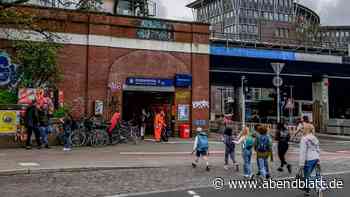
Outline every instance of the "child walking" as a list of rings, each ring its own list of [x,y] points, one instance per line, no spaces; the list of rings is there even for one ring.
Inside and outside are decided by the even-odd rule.
[[[252,150],[254,143],[254,139],[252,135],[250,135],[248,126],[247,128],[246,126],[245,128],[243,128],[242,132],[240,135],[239,140],[234,142],[236,144],[242,144],[242,155],[244,163],[243,166],[244,177],[248,179],[252,178],[252,163],[251,165]]]
[[[236,167],[237,172],[238,170],[238,165],[235,160],[235,144],[233,140],[232,132],[232,128],[227,127],[224,132],[224,139],[223,141],[225,145],[225,162],[224,169],[227,170],[230,168],[228,166],[229,160],[230,157],[233,163],[233,167]]]
[[[272,140],[271,136],[267,133],[268,131],[266,127],[261,126],[257,128],[258,134],[256,138],[255,145],[254,145],[257,155],[257,163],[260,175],[265,178],[270,178],[269,167],[268,160],[269,156],[271,158],[271,162],[273,161],[272,146]]]
[[[73,118],[71,114],[67,113],[66,113],[64,118],[61,118],[60,120],[63,125],[64,133],[64,146],[63,151],[71,151],[72,143],[70,138],[72,129],[74,125]]]
[[[196,130],[197,134],[195,138],[193,150],[192,155],[195,151],[196,152],[196,156],[195,160],[192,164],[193,169],[194,168],[197,167],[199,160],[201,157],[205,160],[206,164],[206,171],[210,171],[209,165],[208,152],[209,147],[208,140],[208,135],[201,129],[203,128],[198,127]]]

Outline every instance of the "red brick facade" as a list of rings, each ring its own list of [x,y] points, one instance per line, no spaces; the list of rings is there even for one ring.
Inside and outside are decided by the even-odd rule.
[[[107,85],[113,82],[124,84],[127,77],[145,77],[174,79],[175,74],[191,74],[193,78],[192,87],[187,89],[175,89],[175,104],[187,104],[192,106],[192,101],[209,101],[209,56],[208,52],[209,34],[208,25],[195,23],[162,20],[120,16],[113,16],[102,14],[89,14],[72,11],[48,9],[35,9],[36,14],[45,18],[41,25],[46,26],[52,31],[87,39],[86,43],[65,42],[63,48],[60,52],[58,62],[64,74],[64,81],[59,85],[64,92],[65,102],[72,107],[75,115],[91,114],[93,110],[93,101],[102,100],[105,104],[105,115],[114,110],[108,107],[108,102],[113,95],[117,100],[117,109],[122,110],[122,89],[111,94]],[[191,108],[191,122],[198,120],[205,120],[208,128],[209,108],[197,109]],[[149,41],[163,47],[154,49],[143,43]],[[190,93],[190,98],[176,98],[179,92]],[[199,47],[207,46],[207,53],[201,53]],[[135,43],[129,48],[128,40]],[[135,47],[140,42],[140,48]],[[103,43],[97,40],[105,40]],[[176,49],[170,47],[174,45]],[[118,47],[121,43],[122,47]]]

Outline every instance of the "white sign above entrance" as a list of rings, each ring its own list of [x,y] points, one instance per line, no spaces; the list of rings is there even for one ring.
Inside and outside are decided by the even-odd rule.
[[[276,74],[280,74],[282,71],[285,65],[284,63],[271,63],[271,65],[273,69]]]

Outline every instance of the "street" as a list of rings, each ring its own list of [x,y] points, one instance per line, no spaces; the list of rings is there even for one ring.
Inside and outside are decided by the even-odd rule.
[[[195,169],[190,166],[193,158],[190,154],[192,147],[192,141],[184,141],[172,140],[168,143],[155,144],[152,140],[138,145],[128,145],[112,146],[101,148],[80,148],[64,154],[59,146],[49,150],[34,150],[28,151],[21,149],[15,149],[1,150],[0,157],[0,186],[2,197],[46,197],[73,196],[84,197],[125,196],[138,194],[142,196],[190,196],[187,191],[194,191],[194,196],[230,196],[234,195],[251,196],[256,196],[256,192],[262,196],[280,196],[282,192],[289,196],[303,196],[301,192],[293,190],[278,191],[274,190],[256,191],[255,193],[233,190],[216,191],[211,186],[212,181],[217,177],[221,177],[226,180],[233,179],[243,179],[242,174],[240,148],[236,149],[236,156],[241,168],[238,173],[232,169],[226,171],[223,167],[223,146],[221,142],[213,141],[210,144],[211,153],[210,158],[211,172],[206,172],[203,165]],[[344,179],[345,183],[345,189],[328,192],[326,196],[345,196],[348,189],[347,184],[350,180],[350,141],[344,141],[328,139],[321,140],[322,171],[328,175]],[[291,145],[287,158],[293,165],[293,171],[296,172],[298,148],[296,145]],[[271,168],[273,179],[278,179],[293,176],[285,172],[276,172],[279,162],[276,156]],[[256,170],[255,163],[253,163],[253,170]],[[331,175],[335,173],[342,173],[338,175]]]
[[[214,196],[227,197],[237,196],[242,197],[254,197],[258,195],[261,197],[278,197],[283,195],[285,197],[303,197],[304,195],[302,191],[297,189],[289,189],[271,190],[273,189],[267,190],[258,190],[254,192],[251,190],[227,189],[219,191],[209,187],[210,188],[190,189],[182,191],[165,192],[149,194],[141,195],[137,195],[144,197],[179,197],[177,196],[186,197],[210,197]],[[350,173],[347,174],[338,175],[330,177],[337,178],[343,180],[345,184],[345,188],[341,189],[336,189],[324,192],[324,197],[349,197],[350,187],[346,184],[350,182]],[[311,196],[318,196],[314,191]]]

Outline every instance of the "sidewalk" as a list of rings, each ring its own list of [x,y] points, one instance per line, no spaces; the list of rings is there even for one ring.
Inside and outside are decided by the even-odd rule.
[[[27,150],[19,148],[13,149],[0,149],[0,174],[8,174],[31,173],[53,171],[79,171],[104,169],[127,168],[153,168],[183,165],[185,160],[191,161],[193,156],[191,154],[193,143],[191,139],[185,140],[173,139],[167,143],[155,143],[150,140],[146,140],[140,144],[136,145],[130,144],[123,144],[112,146],[107,146],[98,148],[84,147],[74,149],[70,152],[63,152],[61,147],[57,146],[50,149],[43,149],[39,150],[34,148],[31,150]],[[216,156],[222,160],[224,151],[221,143],[214,141],[210,142],[212,158]]]

